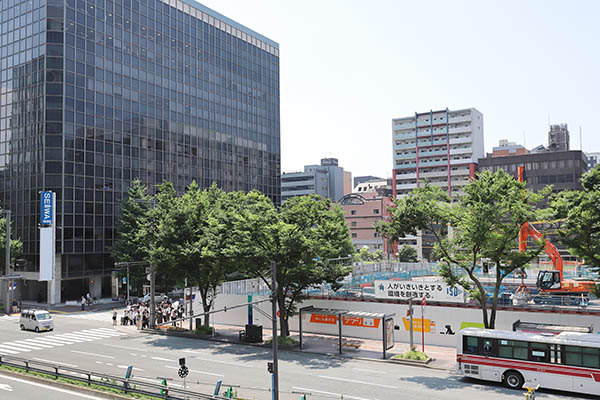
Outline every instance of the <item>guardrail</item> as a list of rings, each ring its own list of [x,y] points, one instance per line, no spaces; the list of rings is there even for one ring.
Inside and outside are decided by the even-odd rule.
[[[89,386],[93,384],[115,389],[121,390],[125,393],[134,393],[166,399],[174,399],[178,400],[191,399],[225,399],[225,397],[210,395],[177,388],[171,388],[167,386],[156,383],[143,382],[139,380],[131,379],[64,366],[40,361],[32,360],[6,355],[0,354],[0,364],[23,369],[27,371],[32,371],[50,375],[58,379],[59,377],[76,380],[85,383]]]

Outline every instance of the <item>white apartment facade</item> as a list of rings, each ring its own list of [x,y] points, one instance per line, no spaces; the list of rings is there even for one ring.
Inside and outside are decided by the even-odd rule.
[[[458,110],[445,110],[416,113],[414,116],[392,119],[393,143],[393,188],[395,197],[401,196],[416,188],[426,180],[432,185],[441,187],[453,197],[462,193],[461,188],[469,182],[475,175],[478,159],[484,157],[483,122],[483,114],[474,108]]]
[[[443,110],[418,113],[408,117],[392,119],[393,155],[393,194],[395,199],[409,193],[426,181],[447,191],[452,198],[463,194],[462,188],[475,176],[478,160],[485,157],[483,133],[483,114],[474,108],[457,110]],[[432,240],[421,232],[415,237],[406,237],[398,240],[398,245],[406,244],[415,247],[420,259],[429,258],[432,250]]]

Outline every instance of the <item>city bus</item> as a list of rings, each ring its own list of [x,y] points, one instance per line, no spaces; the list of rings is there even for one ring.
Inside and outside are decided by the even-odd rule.
[[[564,332],[557,335],[472,328],[466,328],[458,332],[457,355],[457,372],[463,376],[477,379],[503,382],[508,388],[521,389],[526,382],[528,387],[538,385],[542,388],[569,391],[584,394],[600,395],[600,335],[587,333]]]

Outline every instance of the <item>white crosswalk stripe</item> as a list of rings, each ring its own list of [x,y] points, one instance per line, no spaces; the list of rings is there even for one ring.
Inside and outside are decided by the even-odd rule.
[[[0,317],[0,321],[5,320],[11,320],[15,321],[18,320],[19,316],[5,315],[1,315]]]
[[[0,342],[0,354],[6,354],[10,355],[25,352],[40,350],[69,345],[119,337],[128,334],[108,328],[100,328],[96,329],[88,329],[66,333],[54,334],[50,335],[41,333],[39,337],[34,337],[26,339],[14,340],[10,342]]]
[[[72,315],[64,315],[64,317],[79,319],[90,320],[102,322],[108,322],[112,323],[112,311],[105,312],[88,312],[80,313]]]

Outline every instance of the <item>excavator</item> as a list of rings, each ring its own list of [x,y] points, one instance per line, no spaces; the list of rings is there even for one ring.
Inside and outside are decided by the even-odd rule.
[[[593,281],[566,279],[563,276],[563,260],[557,248],[547,240],[543,238],[543,236],[530,222],[526,222],[520,227],[519,238],[519,251],[525,251],[527,247],[527,241],[530,236],[535,240],[544,240],[545,246],[544,250],[550,258],[554,267],[554,270],[539,271],[537,278],[536,285],[541,294],[533,299],[535,303],[545,303],[552,302],[552,296],[569,296],[567,303],[576,302],[580,300],[582,296],[586,299],[596,283]],[[524,166],[518,166],[518,176],[519,182],[523,182],[524,178]]]

